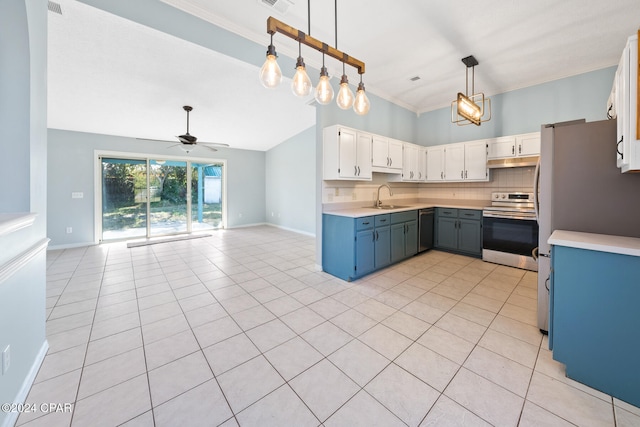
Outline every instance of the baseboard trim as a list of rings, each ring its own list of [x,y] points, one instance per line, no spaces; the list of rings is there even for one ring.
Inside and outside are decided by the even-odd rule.
[[[13,404],[24,404],[46,355],[49,348],[48,341],[45,339],[27,376],[24,380],[22,386],[19,391],[14,400]],[[9,412],[1,427],[13,427],[17,421],[20,412]]]
[[[289,231],[304,235],[311,237],[316,237],[315,233],[312,233],[296,229],[283,226],[271,223],[266,223],[266,225],[277,228],[287,231]]]
[[[94,242],[82,242],[80,243],[69,244],[57,245],[50,245],[48,246],[48,250],[55,250],[72,249],[84,247],[96,246],[98,244]]]

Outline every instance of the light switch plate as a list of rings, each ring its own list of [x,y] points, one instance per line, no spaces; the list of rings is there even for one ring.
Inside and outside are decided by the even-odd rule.
[[[82,199],[83,197],[83,192],[72,192],[71,196],[73,200],[74,199]]]

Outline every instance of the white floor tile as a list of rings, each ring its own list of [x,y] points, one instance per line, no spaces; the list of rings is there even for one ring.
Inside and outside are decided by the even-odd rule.
[[[228,419],[233,415],[216,381],[210,380],[154,408],[155,424],[157,427],[161,427],[165,426],[170,427],[179,425],[190,426],[218,425]]]
[[[416,376],[429,385],[439,391],[442,392],[459,369],[459,365],[427,348],[417,343],[411,346],[395,360],[396,364]]]
[[[392,363],[368,384],[365,388],[366,391],[403,421],[410,426],[418,426],[429,410],[440,396],[439,392],[403,369]]]
[[[284,384],[284,380],[264,357],[259,356],[231,370],[217,377],[217,379],[234,413],[238,413],[277,388]]]
[[[314,427],[320,424],[318,420],[307,407],[291,389],[288,385],[284,385],[238,414],[237,418],[241,425],[248,426],[275,427],[279,427],[288,425],[304,427],[305,426]]]
[[[367,393],[364,391],[360,391],[323,424],[328,427],[339,427],[343,426],[366,427],[377,425],[392,427],[395,426],[405,426],[405,424],[397,417]]]
[[[473,258],[431,250],[354,282],[345,282],[315,269],[315,239],[272,227],[258,227],[218,231],[205,238],[129,249],[122,243],[47,252],[47,337],[50,347],[28,399],[70,402],[74,413],[21,416],[19,426],[69,426],[73,416],[73,425],[121,425],[131,427],[184,424],[235,427],[242,425],[431,425],[435,426],[540,425],[614,425],[625,427],[640,425],[640,409],[565,377],[563,364],[553,361],[547,340],[535,325],[537,273],[491,264]]]
[[[358,340],[354,340],[349,343],[329,356],[328,359],[360,386],[364,386],[380,372],[391,362],[387,359]]]
[[[499,426],[517,426],[518,420],[524,403],[524,399],[464,368],[462,368],[445,390],[445,395],[492,424]]]

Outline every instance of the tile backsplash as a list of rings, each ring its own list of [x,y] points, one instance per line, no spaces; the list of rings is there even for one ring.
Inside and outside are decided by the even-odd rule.
[[[535,167],[495,169],[490,170],[490,181],[486,182],[427,183],[415,183],[389,182],[390,175],[374,172],[372,181],[363,182],[351,181],[323,181],[322,200],[323,204],[352,202],[356,201],[373,203],[376,199],[378,187],[383,184],[389,184],[393,192],[393,196],[389,196],[389,191],[385,188],[381,189],[380,196],[383,201],[406,199],[422,199],[427,198],[473,200],[490,200],[492,192],[500,191],[509,192],[533,192]]]

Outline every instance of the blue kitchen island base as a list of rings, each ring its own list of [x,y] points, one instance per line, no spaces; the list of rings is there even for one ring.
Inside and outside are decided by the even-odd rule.
[[[554,359],[565,364],[567,377],[599,390],[640,408],[640,257],[621,254],[554,245],[552,251],[552,273],[549,341]]]

